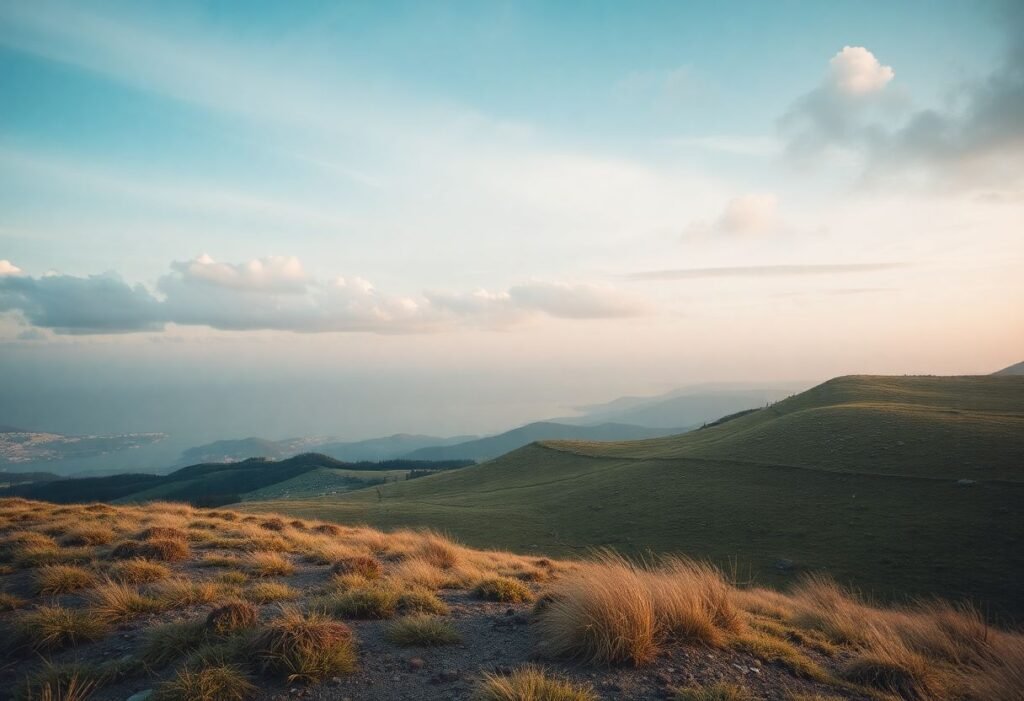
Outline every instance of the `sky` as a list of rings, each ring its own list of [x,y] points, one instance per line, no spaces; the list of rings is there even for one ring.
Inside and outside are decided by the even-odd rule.
[[[1024,359],[1024,14],[1018,3],[981,2],[330,2],[68,2],[0,0],[0,415],[0,422],[66,432],[171,431],[197,439],[320,434],[356,438],[400,432],[480,434],[563,413],[578,405],[705,382],[815,380],[848,373],[983,374]]]

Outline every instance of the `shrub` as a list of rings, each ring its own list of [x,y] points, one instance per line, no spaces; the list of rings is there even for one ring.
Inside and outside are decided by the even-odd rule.
[[[109,575],[115,582],[136,584],[153,582],[168,578],[172,572],[164,565],[141,558],[135,558],[116,562],[108,568]]]
[[[510,603],[517,603],[533,601],[534,595],[530,588],[517,579],[506,577],[497,576],[480,581],[475,587],[474,592],[477,597],[485,600]]]
[[[288,558],[276,552],[252,552],[245,559],[245,565],[252,574],[262,577],[271,576],[287,576],[295,573],[295,567]]]
[[[300,680],[315,682],[334,675],[351,673],[355,668],[356,656],[352,632],[347,626],[316,613],[305,614],[294,608],[282,609],[280,616],[260,631],[252,644],[264,671],[287,678],[289,682]]]
[[[385,636],[388,641],[399,646],[434,646],[456,644],[461,638],[449,622],[428,615],[418,614],[399,619],[388,625],[385,631]]]
[[[213,609],[206,618],[206,626],[209,631],[218,635],[225,635],[241,629],[254,626],[258,619],[258,611],[252,604],[242,601],[232,601]]]
[[[15,623],[15,646],[26,645],[36,650],[54,650],[98,639],[106,633],[107,627],[101,620],[86,611],[65,608],[57,606],[41,606],[31,611],[23,613]]]
[[[578,685],[556,678],[550,677],[539,667],[528,665],[506,676],[486,674],[477,689],[475,697],[479,701],[598,701],[599,698],[590,687]]]
[[[175,677],[157,686],[153,696],[154,701],[243,701],[253,696],[259,690],[242,668],[232,665],[217,665],[194,670],[186,667],[178,671]]]
[[[336,575],[342,575],[357,574],[369,580],[378,579],[383,575],[384,569],[383,564],[375,558],[367,556],[355,556],[346,558],[335,563],[331,569],[332,573]]]
[[[47,595],[62,594],[93,586],[96,582],[95,575],[90,571],[77,566],[69,565],[49,565],[40,568],[36,573],[35,580],[36,591],[40,594]]]

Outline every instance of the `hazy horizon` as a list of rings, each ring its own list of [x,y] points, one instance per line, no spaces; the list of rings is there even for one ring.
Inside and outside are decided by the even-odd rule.
[[[1024,13],[1016,3],[559,4],[335,3],[6,3],[0,12],[0,423],[68,433],[167,432],[194,442],[221,438],[329,435],[352,440],[398,433],[485,434],[572,412],[572,407],[710,382],[813,382],[844,374],[988,374],[1024,358]]]

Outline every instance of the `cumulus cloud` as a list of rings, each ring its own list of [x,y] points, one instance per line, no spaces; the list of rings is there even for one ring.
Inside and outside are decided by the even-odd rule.
[[[686,229],[685,236],[714,234],[733,235],[752,235],[768,233],[777,230],[781,223],[778,211],[778,198],[772,193],[748,193],[728,200],[720,214],[713,222],[701,221],[694,222]]]
[[[295,257],[275,256],[252,260],[246,263],[235,265],[217,262],[208,255],[204,254],[192,260],[172,263],[171,267],[185,278],[200,283],[207,283],[214,286],[236,289],[271,290],[301,292],[304,288],[307,278],[299,260]]]
[[[895,74],[891,67],[882,65],[872,52],[863,47],[853,46],[846,46],[830,60],[830,83],[840,92],[848,95],[861,96],[882,90],[893,78]]]
[[[897,178],[949,190],[1014,191],[1024,182],[1024,4],[1009,5],[1004,23],[1009,33],[1009,45],[992,73],[958,86],[943,107],[911,109],[909,101],[889,87],[896,73],[863,47],[846,47],[832,58],[828,75],[821,85],[797,100],[779,121],[789,155],[803,160],[838,151],[856,157],[867,182]]]
[[[8,276],[19,275],[23,272],[21,269],[14,265],[7,259],[0,259],[0,276]]]
[[[646,313],[647,307],[634,297],[603,286],[533,282],[501,292],[478,291],[466,294],[428,292],[419,297],[384,294],[362,277],[340,277],[320,282],[306,275],[298,259],[273,257],[242,264],[218,263],[205,254],[191,261],[171,263],[171,271],[159,279],[155,294],[141,285],[129,285],[114,273],[83,277],[55,274],[38,277],[8,274],[0,278],[0,311],[18,311],[30,325],[63,334],[98,334],[161,330],[167,323],[210,327],[225,330],[283,330],[308,333],[333,332],[415,333],[462,326],[505,326],[534,315],[571,319],[621,318]]]

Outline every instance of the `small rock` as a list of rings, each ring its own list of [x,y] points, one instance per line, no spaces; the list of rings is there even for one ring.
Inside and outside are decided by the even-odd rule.
[[[508,608],[505,613],[506,616],[514,616],[515,612],[514,608]]]
[[[126,701],[147,701],[151,697],[153,693],[153,689],[145,689],[147,690],[140,691],[130,696]]]
[[[425,666],[425,662],[422,658],[414,657],[409,660],[409,668],[414,671],[420,670]]]
[[[668,675],[663,673],[660,673],[655,676],[655,682],[662,686],[667,686],[672,683],[671,679]]]
[[[341,685],[343,682],[342,678],[341,678],[337,676],[331,678],[331,683],[335,685]]]
[[[438,674],[439,681],[449,683],[454,682],[459,680],[462,674],[457,670],[444,670]]]

